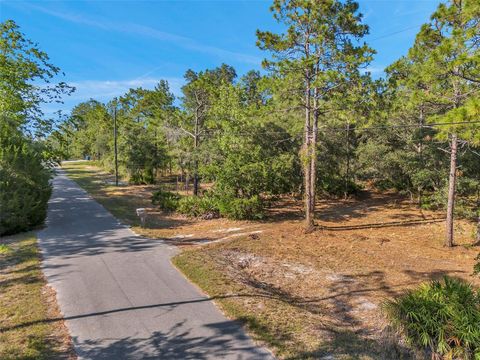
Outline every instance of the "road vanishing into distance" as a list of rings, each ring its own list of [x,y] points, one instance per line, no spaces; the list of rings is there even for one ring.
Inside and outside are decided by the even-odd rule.
[[[266,349],[256,346],[244,332],[239,324],[224,317],[211,301],[191,284],[172,266],[170,259],[176,253],[176,249],[158,240],[145,239],[136,235],[127,227],[123,225],[59,169],[53,181],[54,190],[49,205],[47,227],[38,233],[39,242],[43,257],[43,270],[50,285],[56,290],[58,303],[73,341],[79,359],[274,359]]]

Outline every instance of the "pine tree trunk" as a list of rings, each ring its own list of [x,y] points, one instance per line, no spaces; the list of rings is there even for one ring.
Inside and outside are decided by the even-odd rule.
[[[199,183],[198,172],[198,163],[196,160],[195,162],[194,176],[193,183],[193,194],[194,196],[198,196]]]
[[[450,167],[449,182],[448,201],[447,208],[446,229],[446,233],[445,246],[450,247],[454,246],[454,209],[455,203],[456,181],[457,154],[457,135],[452,133],[451,144],[451,152]]]
[[[310,200],[311,202],[310,207],[313,214],[312,218],[314,218],[315,213],[316,193],[317,167],[317,148],[318,126],[318,101],[317,97],[318,93],[318,89],[316,87],[314,90],[313,121],[313,124],[311,142],[310,172],[310,186],[311,190],[310,192],[311,196]],[[312,226],[314,225],[312,220]]]
[[[311,124],[310,93],[311,89],[310,88],[309,73],[307,70],[306,79],[307,77],[305,95],[305,133],[304,148],[305,152],[304,167],[305,191],[305,231],[311,231],[314,227],[314,207],[312,206],[314,202],[314,195],[312,192],[312,173],[311,175],[312,166],[311,162],[312,158],[312,147]]]
[[[350,125],[347,121],[346,134],[346,156],[347,154],[346,168],[344,184],[344,199],[346,200],[348,197],[349,193],[350,173]]]
[[[309,159],[307,158],[305,162],[304,168],[305,192],[305,227],[306,231],[310,231],[314,226],[314,216],[312,206],[311,182],[310,172],[311,168]],[[305,146],[306,155],[308,158],[310,151],[310,142]]]
[[[420,109],[419,123],[420,127],[420,140],[417,146],[417,148],[419,159],[420,165],[422,169],[425,168],[425,162],[423,152],[423,136],[424,116],[424,112],[423,105]],[[423,198],[423,188],[420,184],[417,187],[418,202],[418,206],[422,208]]]
[[[476,239],[475,243],[476,245],[480,245],[480,186],[477,186],[477,205],[478,213],[477,222]]]

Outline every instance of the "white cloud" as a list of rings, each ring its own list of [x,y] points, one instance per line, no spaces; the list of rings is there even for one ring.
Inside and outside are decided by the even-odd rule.
[[[155,78],[136,78],[138,79],[124,80],[86,80],[74,82],[70,82],[69,85],[74,86],[76,90],[73,95],[68,98],[70,100],[75,100],[80,101],[87,100],[91,98],[99,100],[109,100],[113,97],[122,95],[127,92],[130,88],[136,88],[140,87],[148,89],[153,89],[154,87],[160,80]],[[181,78],[167,78],[162,79],[168,81],[170,87],[170,91],[179,96],[184,80]]]
[[[232,51],[200,43],[193,39],[175,34],[158,30],[154,28],[134,23],[118,23],[105,20],[100,20],[89,18],[79,14],[74,14],[56,11],[39,6],[34,5],[30,5],[31,8],[44,13],[67,21],[94,27],[108,31],[112,31],[139,35],[145,37],[150,37],[159,40],[171,43],[182,48],[212,55],[222,59],[235,60],[240,62],[258,65],[261,63],[262,59],[258,57],[242,53]]]
[[[159,83],[160,79],[148,77],[149,78],[141,78],[122,80],[87,80],[68,83],[76,88],[75,92],[70,96],[65,96],[62,103],[50,103],[42,105],[42,110],[46,116],[56,117],[55,113],[60,110],[65,114],[68,114],[74,106],[81,102],[93,99],[102,102],[108,102],[114,97],[120,96],[124,94],[131,88],[136,88],[141,87],[147,89],[153,89]],[[168,81],[171,92],[177,97],[181,94],[181,88],[184,83],[184,78],[167,77],[162,79]]]

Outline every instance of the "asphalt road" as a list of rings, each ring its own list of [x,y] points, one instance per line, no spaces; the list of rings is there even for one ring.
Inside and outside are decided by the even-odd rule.
[[[137,236],[119,222],[74,182],[69,179],[60,171],[53,181],[54,189],[49,205],[47,227],[38,234],[39,242],[44,257],[43,268],[49,282],[57,292],[57,299],[74,343],[75,350],[81,359],[274,359],[268,351],[255,345],[238,324],[225,318],[210,300],[203,295],[171,265],[170,260],[176,249],[159,241],[144,239]]]

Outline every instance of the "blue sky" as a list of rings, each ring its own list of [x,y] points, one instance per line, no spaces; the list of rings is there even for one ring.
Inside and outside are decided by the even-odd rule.
[[[22,1],[0,0],[0,20],[14,19],[26,35],[48,53],[53,63],[65,72],[64,80],[77,88],[76,92],[61,105],[49,105],[44,108],[47,114],[59,109],[68,110],[78,103],[91,98],[106,101],[125,92],[131,87],[151,88],[161,79],[168,80],[173,92],[178,96],[183,80],[183,75],[187,69],[201,70],[217,66],[223,62],[234,66],[239,76],[251,69],[261,69],[261,59],[267,55],[255,47],[255,31],[259,28],[263,30],[280,30],[269,10],[272,1],[236,1],[232,0],[198,1]],[[406,53],[422,23],[426,22],[439,3],[437,0],[417,0],[405,1],[383,0],[360,0],[360,10],[364,15],[365,22],[370,26],[370,35],[365,39],[378,53],[369,69],[374,76],[381,76],[383,68]]]

